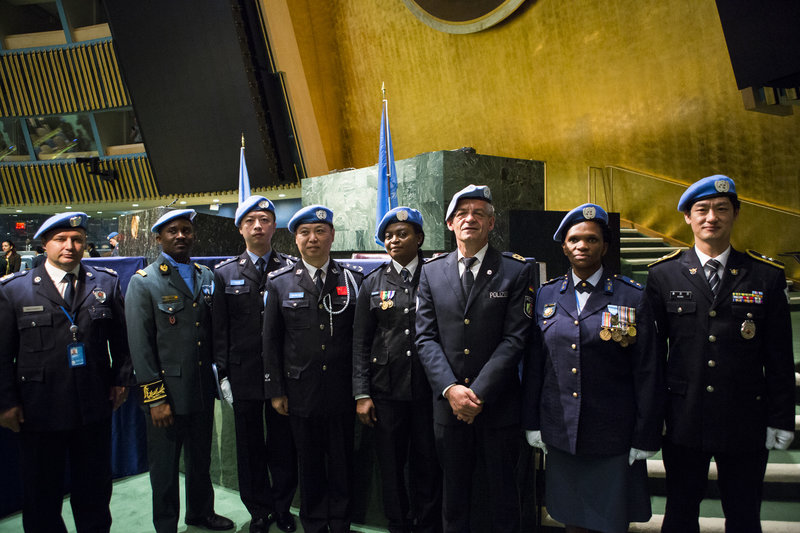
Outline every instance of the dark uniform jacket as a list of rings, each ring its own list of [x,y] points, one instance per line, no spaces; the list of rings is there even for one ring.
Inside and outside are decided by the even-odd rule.
[[[126,314],[128,318],[128,338],[137,381],[141,388],[145,405],[165,399],[170,403],[175,414],[184,415],[202,411],[205,402],[213,402],[216,390],[212,369],[211,318],[211,307],[213,288],[213,274],[207,267],[195,263],[194,292],[190,291],[176,268],[161,254],[158,259],[132,277],[126,293]]]
[[[541,431],[546,444],[574,454],[606,455],[627,453],[631,447],[654,451],[659,449],[662,426],[663,374],[655,349],[655,336],[653,316],[640,283],[619,275],[604,275],[578,315],[572,275],[568,274],[544,284],[538,291],[536,301],[536,331],[526,361],[523,384],[523,428]],[[625,314],[625,308],[633,310],[633,337],[627,335],[623,345],[612,339],[605,341],[600,337],[604,313]],[[631,338],[634,342],[625,346]]]
[[[520,383],[518,367],[524,345],[528,339],[533,309],[533,293],[531,267],[519,256],[500,252],[489,246],[476,276],[468,301],[464,301],[459,274],[457,252],[438,257],[422,265],[418,297],[416,345],[433,392],[435,423],[447,425],[460,424],[442,393],[447,386],[457,383],[471,388],[484,403],[483,410],[474,421],[492,427],[502,427],[519,423],[520,401]]]
[[[214,358],[217,366],[219,378],[228,377],[235,400],[264,400],[261,348],[264,301],[267,273],[295,263],[297,259],[273,250],[267,263],[267,270],[262,276],[246,251],[237,257],[231,258],[216,265],[214,272],[214,295],[212,309]]]
[[[270,273],[267,285],[267,297],[263,329],[264,388],[267,399],[287,395],[290,414],[303,417],[315,415],[352,413],[354,409],[351,384],[352,376],[352,328],[358,290],[353,284],[360,285],[363,277],[360,272],[350,270],[343,264],[330,259],[322,294],[319,294],[302,261],[291,267]],[[334,314],[325,309],[326,305]],[[333,328],[331,335],[331,316]]]
[[[790,431],[794,429],[794,397],[795,391],[790,318],[785,290],[785,276],[781,265],[751,251],[745,254],[731,249],[718,295],[714,299],[695,249],[671,255],[651,265],[646,291],[651,302],[657,324],[660,355],[666,358],[667,403],[666,408],[666,437],[677,444],[710,452],[739,453],[764,449],[767,426]]]
[[[377,268],[365,278],[358,299],[355,317],[353,340],[353,396],[368,395],[375,399],[407,401],[430,397],[431,390],[418,356],[415,344],[416,295],[422,264],[421,260],[412,279],[406,284],[389,261]]]
[[[126,338],[124,304],[117,275],[113,270],[81,264],[71,313],[78,327],[77,340],[84,344],[86,366],[70,368],[67,345],[74,343],[69,320],[61,308],[66,305],[43,265],[5,278],[0,283],[0,412],[18,405],[23,407],[25,431],[57,431],[70,430],[111,417],[112,407],[109,395],[111,386],[127,386],[132,384],[132,373]]]

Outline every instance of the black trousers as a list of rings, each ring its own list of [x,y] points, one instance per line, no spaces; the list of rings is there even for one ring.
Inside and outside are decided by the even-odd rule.
[[[407,533],[413,529],[415,533],[436,533],[441,531],[442,475],[437,459],[433,428],[431,397],[427,396],[421,400],[410,402],[374,399],[377,421],[375,428],[376,450],[381,473],[385,516],[389,521],[389,533]],[[408,464],[408,482],[406,482],[406,464]]]
[[[735,454],[715,454],[674,444],[665,440],[661,449],[666,472],[667,503],[662,528],[662,533],[699,533],[699,518],[700,504],[705,495],[709,465],[712,455],[716,463],[721,501],[725,517],[725,532],[730,533],[761,533],[760,516],[763,482],[768,456],[768,450]]]
[[[235,400],[233,406],[236,437],[238,480],[241,499],[253,519],[265,518],[273,511],[284,513],[289,511],[298,483],[297,457],[288,416],[279,415],[271,406],[270,401],[248,400]]]
[[[213,513],[214,507],[214,494],[209,472],[214,405],[213,401],[207,401],[204,410],[190,415],[175,415],[173,425],[166,428],[155,428],[147,411],[147,441],[148,459],[152,491],[153,523],[157,533],[176,533],[180,508],[179,479],[179,465],[182,448],[184,453],[186,501],[186,521],[199,520]]]
[[[352,477],[355,411],[344,414],[338,414],[304,417],[289,415],[290,421],[299,459],[301,501],[300,518],[305,533],[349,533],[351,519]]]
[[[22,430],[19,435],[20,451],[20,463],[23,481],[23,526],[26,533],[67,533],[61,514],[64,491],[64,479],[67,460],[70,465],[71,489],[70,501],[77,532],[108,532],[111,525],[111,515],[109,509],[112,487],[111,458],[111,418],[68,431],[40,432]]]
[[[473,478],[477,461],[483,462],[486,468],[491,522],[491,532],[514,533],[520,531],[520,508],[516,477],[516,468],[519,452],[519,427],[515,425],[501,428],[486,427],[477,422],[472,424],[461,423],[453,426],[434,424],[437,453],[444,473],[443,510],[443,528],[446,533],[469,533]]]

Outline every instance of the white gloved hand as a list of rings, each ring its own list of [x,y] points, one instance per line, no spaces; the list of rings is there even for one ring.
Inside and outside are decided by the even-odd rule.
[[[773,449],[780,450],[786,450],[792,442],[794,438],[794,432],[790,431],[767,427],[766,442],[766,448],[769,450]]]
[[[528,443],[531,447],[539,448],[545,453],[547,453],[547,448],[546,444],[542,441],[541,430],[526,430],[525,433],[526,439]]]
[[[631,448],[629,454],[629,460],[628,458],[629,465],[633,465],[634,462],[638,460],[645,460],[655,455],[657,453],[654,451],[650,451],[640,450],[635,448]]]
[[[220,383],[220,388],[222,392],[223,399],[231,405],[233,404],[233,396],[231,386],[228,378],[224,377]]]

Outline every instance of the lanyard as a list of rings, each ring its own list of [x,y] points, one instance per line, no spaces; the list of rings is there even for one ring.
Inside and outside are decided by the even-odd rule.
[[[63,306],[60,306],[60,308],[67,317],[71,324],[69,330],[73,336],[73,341],[77,341],[78,326],[75,324],[73,316],[69,314]]]

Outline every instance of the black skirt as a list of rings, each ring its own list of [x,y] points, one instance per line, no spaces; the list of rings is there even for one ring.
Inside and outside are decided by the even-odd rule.
[[[630,522],[647,522],[652,516],[651,505],[647,483],[646,461],[635,461],[632,466],[628,466],[628,454],[609,456],[589,456],[573,455],[549,446],[546,458],[546,475],[545,498],[548,515],[561,523],[609,533],[627,532]]]

